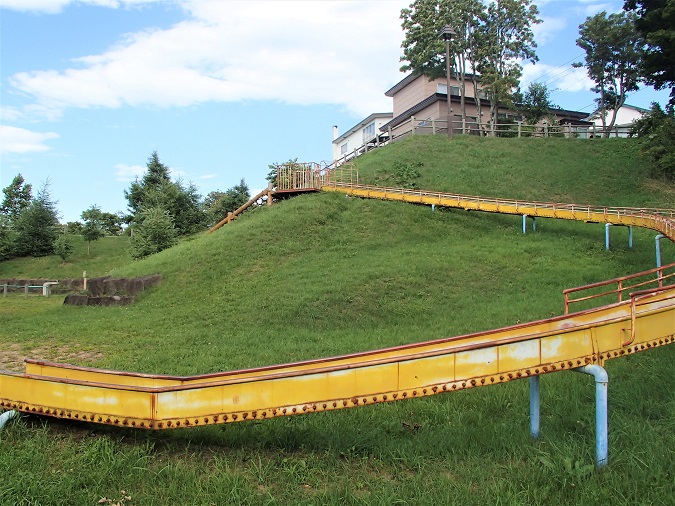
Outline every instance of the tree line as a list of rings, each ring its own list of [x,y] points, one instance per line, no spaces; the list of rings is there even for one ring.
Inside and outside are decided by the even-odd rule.
[[[446,25],[453,29],[449,44],[450,58],[448,62],[459,85],[460,114],[465,124],[467,87],[472,87],[474,97],[484,96],[489,106],[487,126],[479,125],[482,133],[488,128],[494,135],[500,107],[518,111],[528,123],[535,124],[549,115],[554,107],[545,84],[534,82],[524,91],[520,89],[523,61],[538,62],[533,26],[541,22],[536,5],[530,0],[415,0],[399,14],[405,35],[402,45],[403,50],[401,71],[422,74],[434,79],[444,75],[446,68],[446,46],[440,35]],[[607,137],[616,121],[617,112],[626,102],[626,97],[643,83],[652,85],[657,89],[671,89],[669,105],[664,110],[656,103],[635,130],[642,140],[645,152],[653,159],[658,158],[656,167],[660,173],[675,177],[675,163],[673,153],[675,140],[675,0],[626,0],[623,12],[609,14],[605,11],[589,17],[579,27],[577,45],[585,51],[585,62],[574,63],[574,67],[584,67],[595,84],[597,114]],[[477,115],[481,118],[483,103],[476,99]]]
[[[3,189],[4,198],[0,207],[0,260],[28,256],[36,257],[57,254],[65,261],[71,256],[77,235],[87,243],[87,254],[91,254],[91,244],[104,236],[126,233],[130,234],[130,252],[133,258],[142,258],[177,244],[179,237],[203,231],[245,203],[250,199],[250,191],[244,180],[225,191],[212,191],[203,199],[193,184],[171,178],[169,167],[161,162],[157,152],[153,152],[147,162],[145,175],[135,179],[124,193],[127,204],[127,213],[110,213],[102,211],[98,205],[92,205],[80,214],[83,221],[60,223],[57,204],[50,195],[49,181],[44,182],[33,196],[33,186],[26,182],[21,174],[17,174],[7,187]]]

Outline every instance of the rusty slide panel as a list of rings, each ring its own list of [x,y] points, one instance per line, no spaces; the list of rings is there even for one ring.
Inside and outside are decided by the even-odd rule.
[[[64,364],[32,359],[25,359],[25,375],[40,376],[98,383],[112,384],[123,386],[150,388],[168,386],[176,386],[184,384],[183,380],[180,376],[160,375],[154,375],[102,369]]]
[[[68,379],[0,373],[0,407],[75,419],[136,427],[161,429],[215,423],[222,423],[353,407],[492,384],[601,361],[608,349],[598,345],[594,336],[600,327],[629,325],[631,302],[618,304],[563,317],[467,336],[317,361],[260,369],[255,375],[251,369],[238,377],[236,373],[213,382],[156,388],[147,388],[95,383]],[[641,340],[651,346],[638,345],[635,351],[673,342],[672,330],[675,319],[675,287],[643,298],[639,314]],[[607,345],[615,347],[620,337]]]
[[[122,424],[126,420],[129,425],[150,427],[152,422],[154,401],[154,393],[149,389],[130,388],[124,389],[118,385],[110,385],[71,381],[57,378],[35,377],[11,373],[2,373],[0,377],[0,408],[13,409],[25,412],[99,423]]]
[[[175,389],[165,389],[157,394],[156,420],[176,422],[194,417],[199,418],[228,415],[231,421],[237,421],[237,413],[241,413],[239,419],[247,418],[244,413],[262,412],[278,410],[282,414],[294,414],[298,412],[307,412],[301,407],[329,400],[338,400],[350,399],[356,395],[371,397],[384,391],[397,390],[398,363],[388,363],[350,369],[319,371],[307,374],[272,376],[255,380],[247,380],[239,382],[227,382],[208,385],[197,385]],[[284,406],[289,406],[288,410],[284,412]]]
[[[463,336],[459,336],[328,358],[309,360],[300,362],[240,370],[211,373],[193,376],[159,375],[100,369],[29,359],[25,360],[26,374],[49,377],[136,387],[152,388],[209,383],[224,380],[254,379],[263,374],[283,374],[307,371],[323,366],[337,367],[348,366],[356,362],[392,360],[406,353],[434,353],[446,351],[458,346],[469,346],[474,347],[499,341],[539,337],[557,333],[572,326],[588,325],[597,325],[597,315],[590,310],[574,314],[574,323],[566,316],[560,316],[540,321],[530,322],[491,331],[486,331]],[[611,312],[610,318],[629,318],[628,307]]]

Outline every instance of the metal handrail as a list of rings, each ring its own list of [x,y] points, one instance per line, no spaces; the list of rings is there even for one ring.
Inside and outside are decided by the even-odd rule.
[[[618,302],[622,302],[622,294],[626,291],[656,283],[660,285],[652,290],[657,290],[662,289],[664,280],[671,279],[675,279],[675,263],[659,267],[649,270],[627,276],[620,277],[609,280],[563,290],[565,302],[565,314],[569,314],[569,305],[572,303],[585,301],[610,295],[617,294],[618,298]],[[573,299],[570,299],[570,294],[586,290],[607,286],[612,284],[618,284],[616,289]],[[634,279],[648,276],[657,274],[657,278],[649,279],[632,284],[626,285],[625,282]],[[664,274],[668,269],[674,269],[673,273]],[[643,290],[637,294],[650,292],[650,290]]]

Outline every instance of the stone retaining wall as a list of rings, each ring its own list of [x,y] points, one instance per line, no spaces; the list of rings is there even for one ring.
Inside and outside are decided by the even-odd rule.
[[[69,305],[124,305],[132,303],[136,295],[153,286],[157,285],[161,280],[161,275],[151,275],[137,278],[113,278],[109,276],[87,279],[87,293],[69,293],[63,303]],[[83,278],[78,279],[58,279],[58,285],[52,285],[51,289],[52,293],[83,292]],[[45,282],[56,281],[52,279],[13,279],[5,278],[0,280],[0,286],[5,284],[15,287],[8,290],[23,291],[25,286],[42,286]]]

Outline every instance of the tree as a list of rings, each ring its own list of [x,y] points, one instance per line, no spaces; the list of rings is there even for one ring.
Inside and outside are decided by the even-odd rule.
[[[65,225],[65,230],[67,234],[74,235],[81,235],[82,233],[83,225],[80,221],[77,221],[73,222],[67,222]]]
[[[556,107],[550,100],[550,93],[546,85],[541,83],[532,82],[524,94],[519,91],[517,94],[517,107],[519,111],[523,116],[528,124],[533,125],[537,124],[541,119],[550,115],[552,108]]]
[[[172,183],[169,175],[170,169],[159,161],[158,153],[154,151],[149,158],[146,165],[147,170],[141,181],[137,177],[128,190],[125,190],[125,197],[128,202],[128,207],[131,213],[132,217],[143,208],[149,191],[159,189],[165,184]]]
[[[20,173],[14,177],[12,181],[3,191],[5,195],[4,199],[0,207],[0,211],[8,217],[10,221],[16,219],[24,209],[28,207],[32,198],[32,188],[30,184],[27,184]]]
[[[139,213],[146,209],[153,207],[161,207],[169,213],[173,220],[178,233],[182,235],[196,232],[204,228],[206,224],[206,215],[202,210],[200,204],[200,197],[195,186],[191,183],[185,187],[181,180],[172,181],[169,175],[170,171],[168,167],[160,162],[157,152],[153,152],[147,162],[147,171],[141,180],[137,178],[125,192],[130,214],[129,221],[134,221]]]
[[[11,225],[9,218],[5,214],[0,214],[0,261],[6,260],[15,257],[16,232]]]
[[[659,104],[653,102],[651,110],[634,123],[632,134],[637,136],[641,145],[641,151],[651,161],[656,173],[675,180],[675,107],[671,105],[664,111]]]
[[[486,92],[490,103],[490,122],[493,135],[497,124],[500,104],[512,105],[515,91],[522,73],[521,60],[539,61],[535,52],[536,46],[532,26],[541,22],[538,9],[530,0],[496,0],[489,4],[485,21],[481,26],[477,35],[477,44],[473,57],[476,61],[476,67],[481,76],[482,89]]]
[[[49,181],[45,181],[39,191],[37,195],[18,217],[14,228],[17,234],[16,245],[16,256],[45,256],[54,253],[54,242],[58,235],[58,217],[56,209],[56,203],[52,201],[49,191]]]
[[[117,214],[106,212],[101,212],[101,224],[102,228],[106,234],[113,235],[120,235],[122,229],[123,217],[121,214]]]
[[[244,180],[245,179],[241,179],[240,183],[230,188],[225,192],[211,192],[205,201],[205,204],[211,223],[216,223],[223,219],[230,212],[234,211],[250,200],[251,197],[249,189]]]
[[[671,88],[670,97],[670,105],[675,106],[675,0],[626,0],[623,8],[636,12],[638,16],[635,21],[636,28],[643,37],[646,45],[646,50],[642,56],[641,73],[647,83],[652,85],[657,89]]]
[[[589,76],[597,85],[591,90],[601,95],[595,100],[598,105],[597,114],[600,118],[603,126],[604,137],[608,137],[611,129],[615,123],[618,110],[624,105],[627,93],[638,89],[640,81],[640,66],[644,42],[635,27],[635,15],[623,12],[609,15],[604,11],[586,19],[580,27],[580,35],[576,44],[586,52],[585,65]],[[611,112],[611,119],[607,122],[607,114]],[[575,64],[578,68],[582,64]]]
[[[81,218],[85,221],[82,230],[83,239],[87,241],[87,253],[89,256],[91,242],[94,242],[106,235],[103,229],[103,222],[102,213],[99,207],[95,205],[93,205],[81,214]]]
[[[178,233],[171,216],[166,210],[160,207],[150,207],[139,212],[134,223],[132,224],[134,231],[131,243],[131,254],[133,258],[139,259],[161,251],[175,245],[178,241],[177,237]]]
[[[441,29],[446,25],[450,25],[456,33],[450,44],[450,54],[455,56],[450,64],[459,83],[461,116],[464,124],[466,120],[466,109],[465,104],[467,76],[476,88],[475,71],[468,72],[477,43],[476,34],[484,18],[485,6],[478,0],[415,0],[409,7],[401,10],[402,27],[406,34],[402,46],[404,54],[399,61],[408,62],[399,69],[404,72],[411,71],[415,74],[424,74],[432,80],[446,75],[446,51],[445,44],[440,38]],[[448,82],[448,107],[450,107],[450,87]]]
[[[71,236],[65,233],[61,233],[57,238],[54,243],[54,251],[65,263],[72,254],[73,250],[73,245],[70,238]]]
[[[268,165],[269,171],[266,177],[266,179],[270,185],[271,184],[272,188],[277,188],[279,183],[278,179],[279,169],[288,169],[291,171],[300,169],[302,164],[298,162],[298,158],[293,159],[289,159],[287,162],[279,164],[280,163],[273,163]]]

